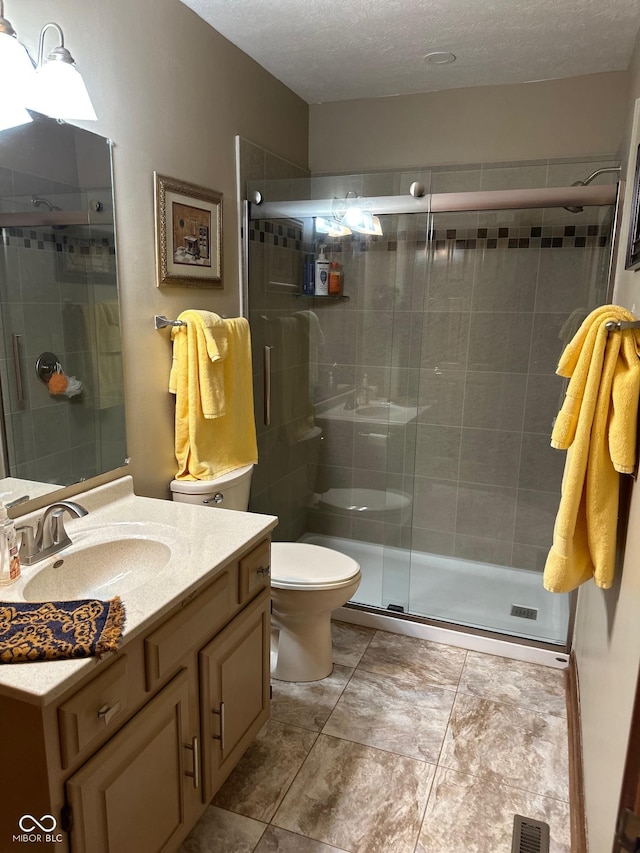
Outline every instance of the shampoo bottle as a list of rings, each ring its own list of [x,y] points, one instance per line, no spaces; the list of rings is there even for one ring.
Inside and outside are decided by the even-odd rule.
[[[315,263],[311,254],[306,259],[304,265],[303,294],[309,296],[313,296],[315,292]]]
[[[2,502],[0,502],[0,586],[8,585],[15,582],[20,577],[21,571],[18,544],[18,538],[14,521],[8,517],[6,508]]]
[[[328,289],[330,295],[334,295],[337,296],[342,294],[342,272],[340,269],[340,265],[334,261],[330,263],[329,278],[329,285]]]
[[[320,247],[320,253],[315,263],[315,296],[325,296],[329,295],[329,275],[330,263],[323,252],[327,245],[322,244]]]

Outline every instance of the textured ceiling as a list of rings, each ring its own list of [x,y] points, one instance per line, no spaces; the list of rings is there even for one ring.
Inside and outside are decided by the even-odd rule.
[[[462,87],[534,81],[626,69],[640,23],[640,0],[321,0],[181,0],[208,23],[309,103],[407,94]],[[459,57],[453,65],[433,66],[422,61],[425,54],[435,51],[451,51]]]

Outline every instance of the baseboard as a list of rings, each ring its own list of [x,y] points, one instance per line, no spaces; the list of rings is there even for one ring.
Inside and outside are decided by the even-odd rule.
[[[568,666],[565,671],[569,752],[569,793],[571,836],[571,853],[587,853],[586,818],[585,811],[583,766],[578,673],[575,653],[571,652]]]

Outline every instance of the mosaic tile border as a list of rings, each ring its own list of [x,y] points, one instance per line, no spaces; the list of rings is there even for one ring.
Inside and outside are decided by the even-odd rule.
[[[609,230],[598,225],[579,225],[575,226],[535,226],[493,227],[470,229],[435,229],[428,237],[422,233],[403,231],[393,235],[394,239],[354,235],[349,238],[333,238],[320,234],[330,253],[381,251],[397,251],[398,243],[410,244],[417,249],[424,249],[428,246],[436,250],[520,249],[575,248],[606,248],[611,240]],[[268,220],[253,221],[249,233],[250,241],[313,253],[317,247],[302,242],[302,228],[292,224],[279,225]]]
[[[95,238],[75,237],[68,235],[52,234],[50,230],[42,231],[18,227],[4,227],[0,229],[2,233],[2,244],[6,247],[47,251],[62,253],[87,255],[96,254],[103,254],[106,248],[109,255],[115,255],[115,246],[106,238]]]
[[[282,224],[268,220],[253,220],[249,232],[249,240],[283,248],[292,248],[296,250],[300,250],[304,247],[302,243],[303,237],[303,227],[298,223],[288,220],[283,220]]]

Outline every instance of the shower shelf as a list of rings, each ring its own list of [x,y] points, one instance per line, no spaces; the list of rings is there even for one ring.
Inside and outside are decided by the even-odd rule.
[[[297,297],[302,297],[312,299],[327,299],[337,301],[350,301],[350,296],[342,294],[340,295],[331,294],[327,295],[315,294],[307,294],[297,292],[299,293],[293,294]]]

